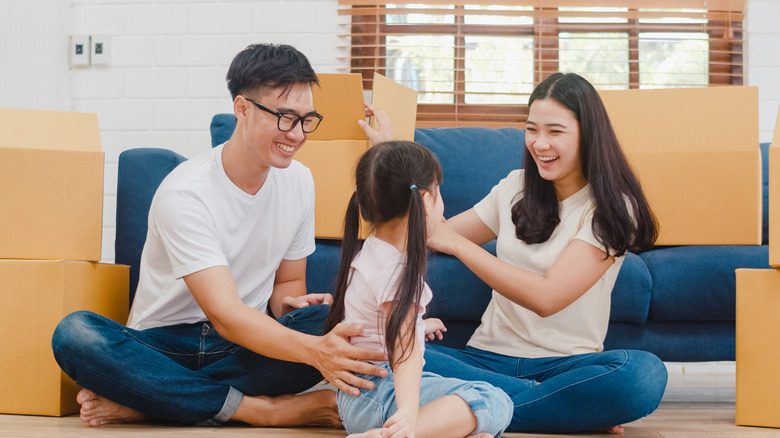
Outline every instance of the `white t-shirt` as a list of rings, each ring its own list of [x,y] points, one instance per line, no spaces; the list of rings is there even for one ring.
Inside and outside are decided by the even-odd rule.
[[[489,304],[482,318],[481,324],[467,345],[509,356],[532,358],[561,356],[602,351],[608,325],[612,290],[623,260],[622,255],[587,292],[566,308],[553,315],[543,318],[503,297],[494,290]],[[579,239],[603,249],[591,230],[594,206],[588,185],[576,193],[559,203],[561,221],[548,240],[543,243],[530,245],[515,237],[515,227],[511,219],[511,208],[518,201],[523,185],[523,170],[515,170],[495,186],[488,195],[473,208],[478,216],[497,236],[497,257],[508,263],[543,276],[573,239]]]
[[[381,307],[384,303],[393,301],[399,285],[400,278],[406,258],[391,244],[372,236],[366,239],[361,250],[351,264],[350,281],[345,297],[345,322],[362,324],[364,328],[361,335],[350,337],[351,344],[369,350],[386,352],[385,335],[386,314]],[[432,297],[431,289],[425,284],[421,299],[416,328],[418,343],[422,353],[425,347],[425,324],[422,318],[426,307]]]
[[[276,270],[283,259],[294,260],[305,258],[314,251],[314,183],[309,169],[295,160],[285,169],[271,168],[261,189],[254,195],[247,194],[232,183],[222,167],[222,145],[181,164],[166,177],[156,192],[150,208],[147,237],[141,259],[138,287],[128,321],[128,327],[139,329],[205,321],[206,317],[181,277],[215,266],[228,266],[235,280],[239,294],[245,304],[265,312],[272,292]]]

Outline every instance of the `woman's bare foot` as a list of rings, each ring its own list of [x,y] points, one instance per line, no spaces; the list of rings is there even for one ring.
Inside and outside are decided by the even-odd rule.
[[[255,426],[274,427],[307,426],[332,427],[337,428],[343,427],[338,412],[336,392],[325,389],[299,395],[285,395],[273,397],[261,396],[244,396],[232,420],[240,421]]]
[[[80,416],[81,420],[93,427],[103,424],[140,422],[146,419],[145,415],[135,410],[108,400],[87,389],[81,389],[77,396],[77,402],[81,405]]]
[[[614,426],[609,428],[601,429],[600,431],[612,434],[622,434],[624,433],[624,429],[622,425],[617,425],[619,426]]]

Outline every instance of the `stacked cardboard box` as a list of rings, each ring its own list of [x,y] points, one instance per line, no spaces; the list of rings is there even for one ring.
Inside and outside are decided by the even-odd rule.
[[[314,104],[318,112],[324,116],[323,123],[310,137],[305,146],[294,157],[310,169],[316,186],[315,217],[315,233],[317,237],[340,239],[343,234],[343,222],[347,204],[355,189],[354,170],[359,158],[370,147],[365,134],[356,122],[365,118],[362,76],[358,74],[319,74],[320,86],[313,89]],[[417,92],[383,76],[374,74],[371,103],[384,111],[391,120],[395,139],[413,141],[417,106]],[[363,237],[366,237],[367,227],[363,226]]]
[[[776,371],[780,359],[780,269],[737,269],[736,274],[737,287],[736,300],[736,424],[747,426],[780,427],[780,374]],[[772,267],[780,268],[780,192],[780,111],[778,113],[774,136],[769,152],[769,263]]]
[[[101,258],[103,179],[103,159],[96,115],[66,112],[0,109],[0,249],[0,349],[3,353],[0,362],[0,414],[65,415],[79,412],[75,397],[79,387],[60,370],[52,354],[51,337],[56,326],[63,317],[76,310],[92,310],[122,323],[126,322],[127,314],[129,267],[98,263]]]

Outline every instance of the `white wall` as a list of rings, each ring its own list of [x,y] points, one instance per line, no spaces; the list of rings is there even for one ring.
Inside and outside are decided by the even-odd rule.
[[[230,61],[237,52],[252,42],[290,43],[307,55],[318,72],[347,72],[346,53],[336,48],[346,43],[341,36],[348,32],[348,17],[337,16],[337,0],[0,0],[0,106],[7,107],[97,112],[106,159],[104,217],[103,260],[113,261],[117,159],[122,150],[138,147],[165,147],[190,157],[210,147],[209,123],[213,114],[231,111],[231,102],[223,79]],[[746,25],[749,30],[745,54],[747,84],[759,86],[760,140],[770,142],[780,99],[780,60],[780,3],[775,0],[748,0]],[[68,36],[73,34],[110,35],[110,65],[76,69],[68,66]]]

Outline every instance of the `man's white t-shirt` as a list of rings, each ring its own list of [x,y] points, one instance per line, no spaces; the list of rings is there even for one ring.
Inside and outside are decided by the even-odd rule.
[[[261,189],[254,195],[247,194],[232,183],[224,171],[221,145],[181,164],[166,177],[156,192],[150,208],[147,237],[140,262],[139,282],[127,326],[139,329],[205,321],[206,317],[184,282],[183,277],[210,267],[229,266],[240,296],[244,304],[265,312],[272,292],[276,270],[283,259],[294,260],[305,258],[314,251],[314,183],[309,169],[294,160],[288,168],[271,168]]]
[[[489,304],[483,315],[481,324],[469,341],[469,346],[509,356],[531,358],[562,356],[602,351],[609,320],[612,290],[623,260],[623,256],[615,258],[615,262],[587,292],[569,306],[555,314],[544,318],[512,302],[494,290]],[[515,226],[512,221],[511,208],[522,196],[523,170],[515,170],[495,186],[488,195],[474,207],[476,214],[497,236],[497,257],[505,262],[543,276],[573,239],[580,239],[603,250],[603,245],[597,240],[592,231],[593,212],[595,205],[590,195],[589,185],[559,203],[561,222],[546,242],[529,245],[515,236]]]

